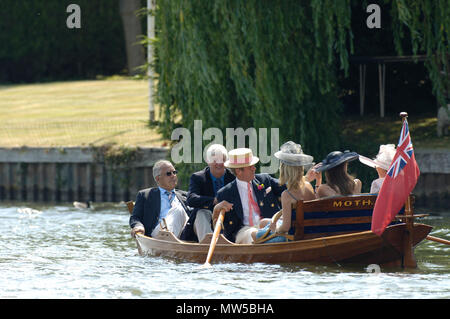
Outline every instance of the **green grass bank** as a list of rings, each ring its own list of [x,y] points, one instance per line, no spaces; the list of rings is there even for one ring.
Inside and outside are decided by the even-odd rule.
[[[148,81],[117,77],[113,77],[107,80],[79,81],[28,84],[24,85],[6,85],[0,86],[0,121],[2,129],[0,133],[0,147],[20,147],[24,146],[37,147],[101,146],[106,144],[144,147],[161,146],[163,142],[161,137],[154,128],[148,128]]]
[[[0,85],[0,121],[2,129],[0,133],[0,147],[53,147],[118,145],[136,147],[159,147],[167,144],[154,128],[148,127],[148,81],[131,79],[124,77],[113,77],[102,80],[43,83],[16,85]],[[341,137],[343,142],[357,152],[371,149],[370,145],[397,143],[401,125],[401,118],[397,115],[381,118],[375,115],[359,116],[344,116],[342,123]],[[438,149],[450,149],[450,136],[438,138],[436,134],[436,115],[434,111],[424,114],[409,114],[408,120],[415,148]],[[156,106],[156,117],[159,110]]]

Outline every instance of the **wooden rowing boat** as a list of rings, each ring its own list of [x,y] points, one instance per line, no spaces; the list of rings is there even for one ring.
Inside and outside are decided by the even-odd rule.
[[[296,208],[296,230],[294,241],[279,243],[245,244],[234,244],[221,235],[217,243],[211,263],[228,262],[253,263],[259,262],[270,263],[323,262],[354,263],[415,267],[414,247],[427,237],[433,227],[413,222],[414,216],[409,206],[399,212],[398,219],[388,226],[381,238],[370,231],[370,222],[376,196],[364,194],[343,197],[337,197],[308,201],[299,201]],[[136,238],[139,254],[169,257],[203,264],[207,256],[212,234],[206,236],[201,243],[182,241],[169,232],[163,231],[158,237],[153,238],[138,234]]]

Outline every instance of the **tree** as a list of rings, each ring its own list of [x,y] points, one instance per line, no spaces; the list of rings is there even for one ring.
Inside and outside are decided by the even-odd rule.
[[[341,72],[347,74],[349,66],[349,57],[354,51],[352,17],[352,10],[365,12],[369,2],[355,0],[267,1],[251,0],[245,1],[159,0],[156,13],[157,39],[155,71],[158,75],[157,97],[162,109],[161,131],[169,138],[174,127],[181,126],[192,130],[195,119],[201,119],[204,127],[217,127],[223,130],[227,127],[259,128],[280,127],[280,142],[293,140],[301,144],[306,152],[319,159],[331,150],[339,149],[339,121],[341,113],[337,75]],[[449,52],[450,9],[449,0],[435,1],[385,1],[376,1],[382,5],[382,15],[389,18],[392,30],[391,38],[398,54],[426,54],[429,58],[425,63],[432,81],[435,95],[442,102],[445,77],[440,75],[440,68],[449,69],[446,56]],[[405,47],[405,38],[410,40],[410,45]]]
[[[137,16],[137,12],[141,7],[140,0],[119,0],[120,13],[123,23],[127,58],[128,72],[130,76],[139,73],[139,67],[145,64],[144,48],[138,43],[138,36],[142,36],[141,22]]]

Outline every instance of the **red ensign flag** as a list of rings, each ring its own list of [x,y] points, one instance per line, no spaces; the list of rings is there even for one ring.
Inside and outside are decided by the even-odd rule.
[[[406,118],[404,119],[399,141],[396,152],[386,176],[384,180],[375,204],[372,218],[371,231],[380,236],[381,236],[385,229],[404,205],[409,195],[416,185],[420,172],[417,164],[415,158]]]

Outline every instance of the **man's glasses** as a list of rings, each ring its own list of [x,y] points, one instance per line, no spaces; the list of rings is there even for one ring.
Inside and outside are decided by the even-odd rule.
[[[166,172],[167,177],[168,176],[171,176],[173,174],[175,176],[176,176],[178,172],[175,170],[174,171],[170,171]]]

